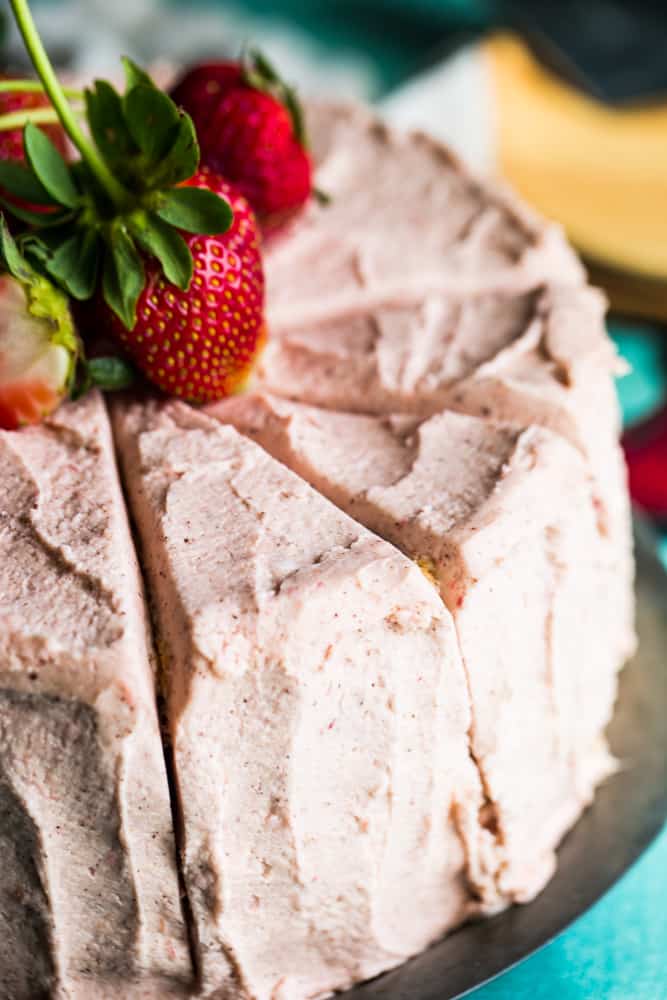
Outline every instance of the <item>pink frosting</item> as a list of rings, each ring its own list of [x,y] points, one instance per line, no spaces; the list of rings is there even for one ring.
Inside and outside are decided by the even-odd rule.
[[[488,799],[481,822],[497,836],[498,850],[484,895],[529,899],[554,870],[554,848],[611,767],[602,732],[610,717],[616,692],[616,672],[622,661],[618,646],[617,606],[608,599],[605,539],[601,536],[585,461],[564,439],[538,427],[523,429],[448,412],[425,419],[406,416],[376,417],[335,413],[262,395],[248,395],[213,406],[208,412],[242,430],[354,517],[401,548],[433,575],[455,622],[469,682],[472,708],[472,749]],[[484,884],[485,872],[471,872],[472,881]]]
[[[429,414],[445,408],[525,426],[536,422],[565,437],[584,454],[593,480],[598,516],[608,541],[605,551],[612,602],[618,614],[617,641],[621,660],[635,650],[632,539],[625,465],[619,443],[620,415],[612,377],[619,369],[619,361],[604,328],[604,298],[594,289],[556,285],[518,295],[508,290],[469,297],[460,302],[449,296],[426,297],[421,305],[360,313],[274,335],[260,364],[256,384],[277,394],[336,410],[376,413],[406,412]]]
[[[3,861],[0,877],[0,968],[6,997],[25,998],[52,994],[75,997],[160,997],[184,995],[193,975],[181,914],[167,781],[159,731],[142,590],[111,449],[109,426],[101,399],[94,393],[78,405],[66,405],[40,427],[0,435],[0,765],[2,772],[0,839]]]
[[[169,680],[168,715],[185,835],[183,868],[194,919],[205,993],[218,996],[220,988],[259,1000],[287,1000],[320,995],[398,964],[479,907],[465,874],[466,853],[483,853],[491,837],[475,824],[482,797],[478,776],[468,754],[469,711],[465,677],[452,619],[429,581],[410,560],[348,517],[239,433],[179,404],[148,404],[116,408],[115,428],[131,504],[141,538]]]
[[[164,684],[167,739],[190,934],[202,996],[232,1000],[310,1000],[392,967],[468,917],[532,897],[553,871],[556,845],[613,766],[603,737],[616,692],[616,672],[634,645],[630,517],[612,376],[618,364],[603,325],[604,306],[557,227],[542,221],[505,190],[475,181],[451,154],[427,138],[392,133],[361,108],[328,105],[308,109],[317,185],[331,196],[327,207],[314,203],[265,246],[270,340],[253,381],[260,390],[199,413],[181,404],[119,400],[113,413],[116,440],[147,578]],[[7,778],[0,792],[0,978],[18,1000],[50,992],[86,999],[178,996],[194,987],[173,859],[172,820],[158,725],[144,601],[102,403],[95,394],[35,429],[0,436],[0,763]]]
[[[269,329],[276,334],[308,324],[382,307],[421,303],[426,294],[448,292],[460,298],[473,292],[501,289],[518,292],[548,278],[579,285],[584,271],[556,225],[545,223],[507,190],[482,184],[470,176],[452,153],[425,136],[392,132],[361,107],[327,105],[311,108],[314,155],[318,164],[316,183],[331,199],[324,207],[313,201],[285,233],[268,241],[265,250]]]

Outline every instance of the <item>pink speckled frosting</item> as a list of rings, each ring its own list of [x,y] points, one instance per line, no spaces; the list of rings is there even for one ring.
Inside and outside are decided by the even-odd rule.
[[[184,873],[197,931],[205,988],[213,997],[224,984],[235,995],[285,1000],[314,996],[373,975],[404,960],[478,908],[466,875],[466,854],[483,852],[485,831],[473,828],[481,799],[480,781],[468,753],[469,710],[464,673],[452,619],[429,581],[412,562],[344,514],[242,435],[181,405],[139,404],[115,410],[115,426],[132,507],[143,541],[143,553],[155,599],[162,642],[169,651],[169,718],[185,833]],[[246,991],[233,992],[235,977],[241,977]]]
[[[503,189],[475,181],[450,153],[425,137],[393,134],[362,108],[320,105],[308,111],[317,185],[331,196],[329,205],[313,204],[265,244],[269,341],[248,393],[200,411],[140,395],[112,404],[114,440],[148,591],[148,614],[101,397],[66,406],[41,427],[0,436],[0,793],[0,980],[15,1000],[47,995],[83,1000],[196,996],[217,1000],[314,1000],[396,965],[462,921],[532,897],[552,874],[558,843],[614,766],[603,735],[615,701],[617,672],[634,647],[630,518],[613,381],[618,362],[603,325],[604,305],[556,225],[545,223]],[[165,734],[158,730],[151,627],[159,656]],[[185,905],[181,914],[175,840]],[[173,778],[170,798],[163,750]]]
[[[83,402],[64,406],[43,425],[16,433],[0,432],[0,758],[2,765],[0,839],[3,861],[0,877],[0,964],[4,996],[20,999],[48,995],[79,998],[183,996],[194,980],[181,913],[169,796],[156,710],[143,595],[113,457],[108,421],[101,398],[94,393]]]

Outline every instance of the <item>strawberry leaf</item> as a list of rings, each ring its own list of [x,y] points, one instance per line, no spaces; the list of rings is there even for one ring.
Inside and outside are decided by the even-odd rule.
[[[96,80],[93,88],[85,91],[86,112],[90,130],[96,145],[110,166],[122,165],[130,157],[134,156],[138,151],[125,120],[122,99],[111,85],[106,80]]]
[[[204,188],[188,187],[178,187],[163,193],[156,214],[164,221],[188,232],[202,234],[222,234],[228,230],[233,220],[233,214],[230,204],[224,199]]]
[[[125,389],[132,385],[135,380],[136,373],[133,367],[124,359],[112,356],[89,359],[81,358],[77,372],[77,376],[70,393],[70,398],[76,400],[85,395],[91,388],[96,387],[104,391],[115,391]]]
[[[180,118],[176,105],[167,95],[153,86],[141,84],[133,87],[123,99],[123,109],[128,129],[132,137],[151,164],[158,164],[173,145],[178,133]]]
[[[155,87],[154,83],[148,74],[134,63],[129,57],[123,56],[121,60],[123,64],[126,83],[126,91],[128,92],[133,88],[140,85],[145,85]]]
[[[135,381],[136,375],[135,369],[127,361],[118,357],[111,356],[107,357],[100,357],[89,360],[86,365],[92,384],[105,391],[116,391],[128,388]]]
[[[79,194],[75,186],[67,165],[55,146],[42,130],[30,122],[25,125],[23,136],[25,154],[29,165],[43,187],[56,202],[70,208],[75,207],[79,201]]]
[[[297,96],[296,90],[290,86],[285,85],[282,92],[282,100],[291,118],[294,134],[297,142],[304,147],[308,147],[308,142],[303,111],[301,104]]]
[[[23,257],[10,233],[3,215],[0,212],[0,262],[11,275],[21,281],[25,281],[30,279],[31,275],[30,269]]]
[[[48,214],[34,211],[22,207],[0,196],[0,204],[9,214],[23,222],[41,229],[61,224],[70,213],[60,213]]]
[[[91,297],[96,286],[99,238],[93,230],[77,229],[73,235],[63,241],[53,251],[45,266],[49,274],[75,299],[83,301]]]
[[[259,49],[251,49],[248,54],[250,63],[255,72],[259,74],[260,79],[267,83],[282,83],[281,78],[273,65],[265,55]]]
[[[183,237],[172,227],[153,214],[140,218],[132,219],[130,225],[132,234],[142,249],[156,258],[160,262],[166,279],[185,292],[188,288],[192,277],[193,267],[192,255]]]
[[[150,176],[150,186],[158,189],[175,185],[189,179],[196,171],[199,161],[200,152],[195,127],[189,115],[182,113],[176,135],[171,148]]]
[[[143,262],[124,226],[116,224],[112,227],[108,240],[103,269],[103,298],[129,331],[136,323],[136,306],[145,282]]]
[[[34,203],[46,205],[52,205],[57,204],[48,193],[35,175],[22,164],[15,161],[3,160],[0,164],[0,187],[6,192],[15,197]]]

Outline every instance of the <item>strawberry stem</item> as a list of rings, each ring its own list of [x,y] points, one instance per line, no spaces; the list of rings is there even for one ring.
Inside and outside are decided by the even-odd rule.
[[[59,124],[60,120],[56,112],[51,108],[40,108],[28,110],[8,113],[4,115],[0,115],[0,131],[8,131],[23,128],[27,122],[31,122],[36,125],[49,124]],[[74,112],[83,114],[83,108],[79,111]]]
[[[87,138],[79,126],[76,116],[68,102],[44,47],[34,22],[27,0],[10,0],[15,19],[34,67],[53,106],[63,127],[104,190],[116,206],[121,206],[128,200],[128,193],[111,172],[96,148]]]
[[[10,80],[0,80],[0,93],[46,93],[43,84],[39,81],[28,79],[12,79]],[[83,92],[73,88],[62,87],[63,92],[68,98],[78,100],[83,100]]]

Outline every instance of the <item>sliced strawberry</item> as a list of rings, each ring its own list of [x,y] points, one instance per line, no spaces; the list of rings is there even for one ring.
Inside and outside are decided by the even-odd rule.
[[[0,429],[11,430],[37,422],[54,410],[68,393],[73,381],[80,348],[65,295],[43,277],[36,275],[20,257],[3,224],[2,231],[2,245],[5,267],[13,269],[0,276]]]

